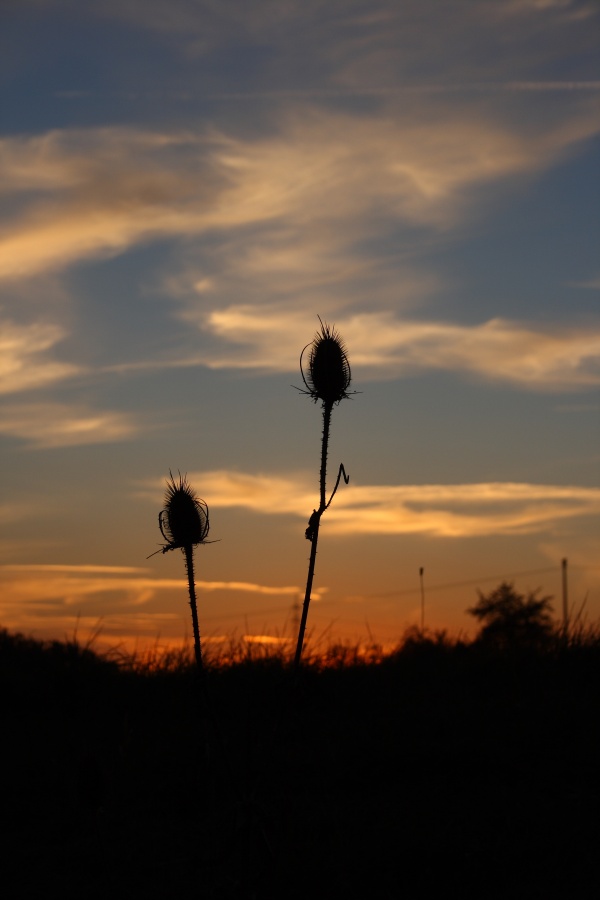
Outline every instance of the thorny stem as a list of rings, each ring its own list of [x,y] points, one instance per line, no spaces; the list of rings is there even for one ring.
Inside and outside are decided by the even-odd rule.
[[[315,566],[320,519],[320,515],[316,520],[311,542],[311,552],[309,561],[308,574],[305,595],[294,662],[294,671],[297,672],[299,668],[303,645],[307,619],[311,595]]]
[[[312,526],[311,545],[307,581],[298,638],[294,661],[294,672],[298,671],[300,663],[311,596],[317,551],[318,536],[321,516],[327,507],[326,496],[326,477],[328,446],[331,417],[333,404],[329,402],[323,402],[323,426],[320,473],[320,504],[318,509],[311,519]]]
[[[331,421],[332,403],[323,403],[323,424],[322,445],[320,475],[320,503],[319,512],[321,515],[326,506],[326,473],[328,448],[330,425]]]
[[[195,586],[194,573],[193,550],[193,545],[189,544],[184,547],[185,562],[188,579],[188,584],[193,626],[195,655],[196,662],[199,674],[203,672],[203,668],[200,637]]]

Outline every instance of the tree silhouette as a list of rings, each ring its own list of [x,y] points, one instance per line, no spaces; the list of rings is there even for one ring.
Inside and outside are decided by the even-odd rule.
[[[486,596],[478,590],[479,599],[476,605],[466,610],[482,624],[477,639],[499,649],[505,649],[521,647],[539,647],[549,640],[553,630],[551,596],[538,597],[541,588],[531,591],[527,595],[519,594],[512,583],[503,582]]]

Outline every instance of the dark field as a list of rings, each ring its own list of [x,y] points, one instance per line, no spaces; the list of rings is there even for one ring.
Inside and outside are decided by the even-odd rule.
[[[259,898],[365,897],[369,898],[458,897],[501,898],[595,897],[600,887],[599,856],[600,642],[589,639],[536,652],[493,653],[481,646],[412,639],[393,655],[370,663],[344,661],[341,653],[328,668],[309,661],[297,686],[281,660],[253,660],[207,671],[208,709],[193,669],[180,664],[153,671],[110,662],[75,644],[43,645],[1,632],[0,665],[4,753],[2,811],[8,837],[2,839],[2,896]]]

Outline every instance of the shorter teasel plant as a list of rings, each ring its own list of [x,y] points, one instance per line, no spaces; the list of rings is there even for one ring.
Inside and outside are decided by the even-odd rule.
[[[333,407],[349,396],[348,390],[351,380],[351,370],[344,341],[338,331],[318,317],[321,326],[313,341],[304,347],[300,357],[300,369],[305,389],[300,391],[307,395],[316,403],[321,402],[323,413],[323,427],[321,449],[320,482],[320,503],[310,517],[305,536],[311,543],[311,547],[306,588],[294,662],[295,671],[299,668],[313,583],[318,539],[321,517],[330,505],[337,490],[342,476],[347,485],[349,480],[342,463],[340,464],[335,485],[330,497],[326,500],[326,482],[328,449],[331,419]]]
[[[202,673],[203,665],[197,606],[194,564],[194,550],[196,546],[210,542],[206,540],[210,528],[208,507],[205,501],[197,497],[186,477],[180,473],[177,482],[171,471],[165,494],[165,505],[158,515],[159,528],[166,543],[158,552],[165,553],[172,550],[181,549],[185,559],[193,627],[195,656],[198,671]]]

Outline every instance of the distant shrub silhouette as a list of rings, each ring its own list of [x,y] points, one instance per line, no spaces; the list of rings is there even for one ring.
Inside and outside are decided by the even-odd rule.
[[[326,477],[328,446],[332,408],[348,395],[347,390],[351,381],[351,371],[344,343],[341,337],[334,327],[322,322],[319,316],[321,327],[312,343],[305,346],[300,356],[300,366],[302,378],[306,388],[305,392],[314,402],[321,401],[323,412],[323,425],[320,476],[320,500],[318,509],[314,509],[309,521],[305,534],[311,545],[307,582],[294,663],[295,670],[299,666],[302,650],[313,581],[321,516],[330,505],[339,485],[342,475],[346,484],[349,480],[342,463],[339,468],[336,484],[328,501],[326,499]],[[310,346],[310,351],[307,364],[303,364],[304,354]]]
[[[487,595],[478,590],[479,599],[476,605],[467,609],[468,613],[476,618],[482,625],[477,637],[479,641],[499,649],[522,648],[539,648],[548,642],[553,633],[551,596],[539,597],[540,588],[525,595],[519,594],[512,583],[503,582]]]

